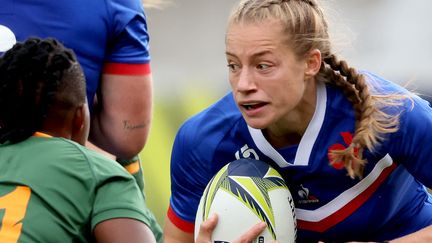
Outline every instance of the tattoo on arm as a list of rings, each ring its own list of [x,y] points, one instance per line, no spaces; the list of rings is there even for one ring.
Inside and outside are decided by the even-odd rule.
[[[123,123],[123,128],[126,130],[131,130],[142,129],[146,127],[147,125],[146,123],[136,124],[131,124],[128,120],[124,120]]]

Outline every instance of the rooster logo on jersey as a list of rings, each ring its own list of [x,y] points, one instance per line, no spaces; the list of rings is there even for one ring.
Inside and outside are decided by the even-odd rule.
[[[338,170],[344,169],[344,163],[341,161],[333,161],[330,155],[330,151],[335,150],[343,150],[347,148],[352,142],[353,138],[353,135],[349,132],[341,132],[340,134],[342,137],[345,144],[336,143],[336,144],[331,145],[328,150],[328,158],[330,162],[330,166]],[[354,152],[356,156],[358,155],[359,151],[359,149],[358,148],[354,148]]]

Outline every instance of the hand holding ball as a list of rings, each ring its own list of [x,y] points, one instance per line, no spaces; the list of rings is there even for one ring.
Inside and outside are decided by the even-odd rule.
[[[267,164],[261,161],[248,159],[241,159],[232,162],[223,167],[212,179],[207,186],[202,196],[197,212],[195,224],[195,236],[197,236],[201,223],[215,213],[219,216],[218,223],[212,234],[212,242],[231,242],[260,222],[265,222],[266,226],[264,230],[257,238],[256,242],[263,243],[267,243],[276,240],[281,243],[288,243],[295,242],[296,236],[296,224],[293,200],[284,180],[277,171]]]

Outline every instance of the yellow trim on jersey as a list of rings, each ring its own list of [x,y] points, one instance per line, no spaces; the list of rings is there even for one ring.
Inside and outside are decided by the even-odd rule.
[[[35,132],[33,135],[33,136],[38,137],[46,137],[51,138],[52,136],[45,133],[39,132]]]
[[[124,166],[124,167],[130,174],[134,174],[138,172],[139,172],[140,168],[140,164],[139,161],[136,161],[131,164]]]

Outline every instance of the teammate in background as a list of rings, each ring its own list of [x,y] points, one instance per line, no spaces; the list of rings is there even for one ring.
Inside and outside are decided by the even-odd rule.
[[[152,110],[152,79],[150,70],[149,39],[145,14],[140,0],[98,0],[94,1],[80,0],[45,0],[39,1],[35,4],[27,1],[20,1],[0,0],[0,48],[4,51],[9,48],[17,41],[23,41],[29,37],[34,36],[43,38],[52,37],[57,39],[67,47],[73,49],[84,71],[86,81],[87,97],[91,114],[91,125],[89,141],[103,150],[115,156],[118,162],[134,175],[142,190],[144,186],[142,171],[138,155],[145,145],[149,132]],[[154,219],[151,227],[159,239],[161,239],[161,228]],[[160,2],[162,0],[145,0],[148,4]]]
[[[68,47],[74,50],[83,69],[86,77],[87,92],[92,118],[90,141],[99,147],[120,158],[131,158],[140,152],[145,142],[149,128],[151,111],[152,83],[150,73],[149,38],[146,24],[146,20],[140,0],[123,1],[119,0],[100,1],[51,1],[45,0],[35,5],[31,5],[26,2],[0,0],[2,8],[0,12],[0,25],[10,29],[17,41],[23,41],[30,36],[47,37],[54,37]]]
[[[241,2],[229,18],[226,36],[226,55],[232,92],[202,112],[186,121],[179,130],[173,148],[171,163],[171,198],[165,228],[165,242],[193,242],[193,233],[196,210],[205,187],[214,174],[227,163],[243,157],[266,161],[282,174],[295,201],[298,230],[297,242],[336,242],[359,241],[432,242],[432,198],[424,186],[432,187],[432,148],[432,110],[425,101],[401,87],[369,72],[359,72],[335,56],[328,33],[328,25],[322,9],[315,0],[247,0]]]
[[[99,242],[155,242],[155,238],[148,226],[151,222],[151,214],[146,207],[143,196],[133,177],[129,174],[117,163],[96,152],[83,147],[89,132],[89,113],[85,90],[85,79],[81,68],[71,50],[64,48],[57,40],[32,38],[22,43],[15,44],[0,60],[0,169],[2,173],[0,180],[0,207],[3,211],[0,232],[0,242]]]

